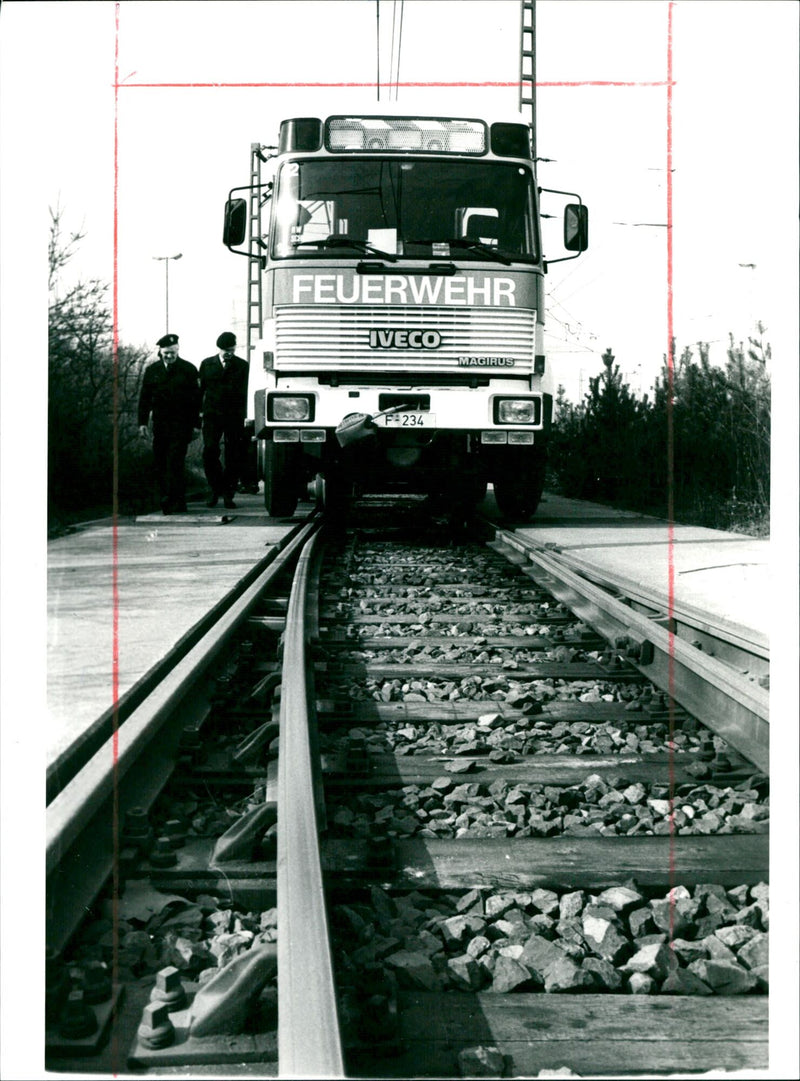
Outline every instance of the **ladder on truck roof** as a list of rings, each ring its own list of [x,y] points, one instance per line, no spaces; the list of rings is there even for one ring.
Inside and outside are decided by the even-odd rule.
[[[524,106],[530,107],[530,118],[529,123],[532,157],[535,162],[537,156],[536,141],[536,51],[535,45],[536,35],[535,0],[520,0],[520,57],[519,80],[519,112],[524,113]]]
[[[264,243],[262,237],[262,219],[261,212],[263,203],[261,177],[261,164],[268,160],[260,143],[252,143],[250,161],[249,220],[248,298],[247,315],[247,359],[251,362],[251,352],[255,340],[261,336],[263,324],[261,273]]]

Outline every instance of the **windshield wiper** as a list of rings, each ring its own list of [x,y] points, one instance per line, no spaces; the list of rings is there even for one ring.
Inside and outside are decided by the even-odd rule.
[[[468,238],[449,238],[445,239],[410,239],[405,242],[409,244],[423,244],[427,245],[440,244],[445,244],[452,247],[475,251],[505,265],[512,265],[512,260],[498,250],[482,243]]]
[[[330,248],[341,248],[348,247],[360,252],[375,255],[392,262],[397,262],[397,256],[376,247],[365,241],[341,235],[333,235],[317,240],[300,241],[292,244],[294,249],[305,246],[313,246],[321,249]]]

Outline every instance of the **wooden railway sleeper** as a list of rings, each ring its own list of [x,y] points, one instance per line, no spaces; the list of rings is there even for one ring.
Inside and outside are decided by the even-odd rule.
[[[347,740],[343,766],[344,770],[350,774],[365,775],[370,772],[371,765],[370,756],[367,749],[366,737],[362,734],[350,733]]]

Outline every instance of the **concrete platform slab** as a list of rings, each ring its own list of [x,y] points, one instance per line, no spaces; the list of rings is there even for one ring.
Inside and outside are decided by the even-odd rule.
[[[713,616],[723,626],[750,634],[750,640],[767,644],[772,607],[769,541],[700,527],[669,524],[662,520],[567,499],[547,494],[533,523],[515,531],[541,545],[554,545],[575,570],[604,574],[621,588],[656,593],[666,611],[672,589],[672,606]]]
[[[130,688],[164,656],[246,573],[291,531],[312,507],[301,503],[294,519],[268,519],[260,495],[239,495],[236,508],[221,515],[215,510],[190,505],[188,515],[150,515],[118,522],[116,536],[110,522],[97,522],[48,543],[47,612],[47,765],[114,702],[113,659],[115,620],[118,645],[117,698]]]

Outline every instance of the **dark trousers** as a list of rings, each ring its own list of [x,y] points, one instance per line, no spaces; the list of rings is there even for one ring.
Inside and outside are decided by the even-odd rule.
[[[162,508],[168,510],[178,510],[185,509],[185,478],[184,471],[188,442],[184,434],[170,430],[165,431],[153,430],[153,452],[154,456],[157,488]]]
[[[232,498],[236,492],[241,464],[241,455],[244,432],[242,418],[211,415],[204,415],[202,432],[203,438],[203,462],[206,478],[213,494]],[[224,457],[224,470],[221,461],[221,445],[223,437],[225,446]]]

